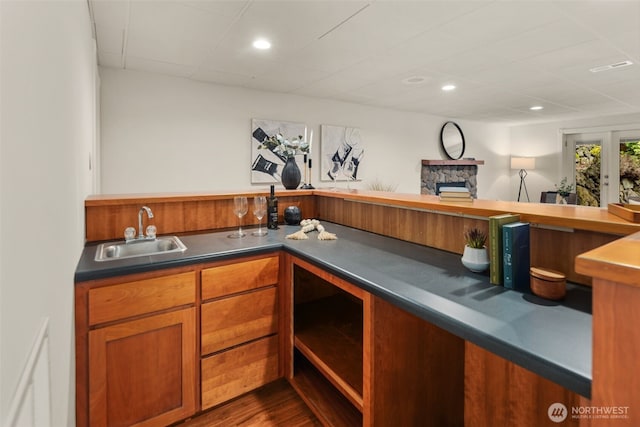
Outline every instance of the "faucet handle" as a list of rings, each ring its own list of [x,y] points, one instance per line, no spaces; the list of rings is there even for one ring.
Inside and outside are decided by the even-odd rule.
[[[134,227],[127,227],[124,232],[125,241],[129,241],[134,239],[136,235],[136,231]]]
[[[157,230],[156,226],[152,225],[148,225],[146,229],[146,236],[151,239],[155,239],[156,237]],[[135,229],[134,232],[135,234]]]

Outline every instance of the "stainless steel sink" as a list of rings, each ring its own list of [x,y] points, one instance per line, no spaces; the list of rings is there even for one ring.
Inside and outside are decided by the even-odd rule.
[[[95,261],[105,261],[122,259],[170,253],[181,252],[185,251],[187,248],[177,236],[166,236],[150,240],[137,240],[128,242],[114,243],[104,243],[99,245],[96,252]]]

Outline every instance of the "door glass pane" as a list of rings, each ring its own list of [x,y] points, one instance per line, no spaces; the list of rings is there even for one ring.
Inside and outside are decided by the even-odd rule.
[[[620,202],[627,203],[630,197],[640,197],[640,140],[637,138],[631,138],[629,139],[621,139],[619,148],[620,158],[620,165],[619,172],[620,176],[619,187]]]
[[[600,206],[601,192],[601,151],[602,147],[600,141],[577,141],[575,145],[575,160],[577,203],[584,206]]]

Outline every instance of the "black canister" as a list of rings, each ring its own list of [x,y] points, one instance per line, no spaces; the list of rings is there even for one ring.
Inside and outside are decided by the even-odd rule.
[[[284,219],[286,224],[291,225],[298,225],[300,222],[302,218],[300,209],[296,206],[288,206],[284,211]]]

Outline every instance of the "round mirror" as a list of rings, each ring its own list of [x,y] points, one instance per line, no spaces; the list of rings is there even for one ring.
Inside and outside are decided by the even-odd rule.
[[[463,155],[465,150],[465,140],[461,129],[455,122],[449,121],[442,126],[440,137],[441,146],[448,157],[454,160],[460,159]]]

